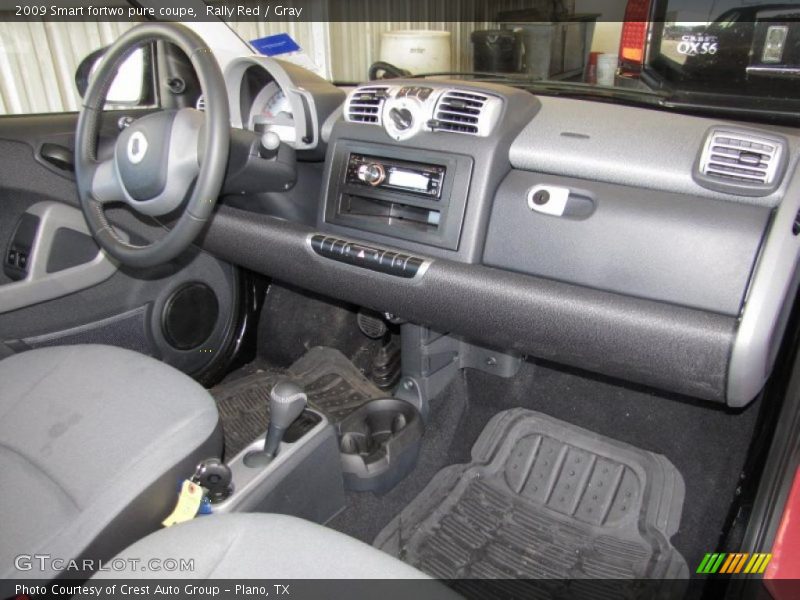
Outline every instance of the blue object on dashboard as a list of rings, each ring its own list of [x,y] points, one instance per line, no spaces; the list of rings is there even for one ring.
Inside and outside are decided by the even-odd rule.
[[[258,52],[267,56],[273,56],[298,51],[302,48],[293,40],[289,34],[282,33],[259,38],[251,41],[250,43]]]

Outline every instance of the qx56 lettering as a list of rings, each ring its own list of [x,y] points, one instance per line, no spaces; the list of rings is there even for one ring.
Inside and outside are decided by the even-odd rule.
[[[291,7],[280,5],[258,5],[252,6],[230,5],[226,4],[214,6],[206,5],[206,16],[213,16],[225,19],[232,19],[236,17],[259,18],[267,19],[271,17],[291,17],[300,18],[304,9],[300,7]]]

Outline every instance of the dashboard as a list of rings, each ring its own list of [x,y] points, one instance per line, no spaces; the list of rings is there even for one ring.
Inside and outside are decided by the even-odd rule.
[[[796,131],[591,101],[542,96],[500,85],[440,80],[392,80],[367,83],[345,93],[297,67],[260,57],[237,60],[226,70],[234,125],[253,132],[272,131],[297,152],[297,185],[280,193],[237,195],[225,199],[203,243],[213,252],[231,261],[311,291],[394,315],[483,345],[561,363],[711,401],[742,407],[758,394],[772,368],[800,278],[797,215],[800,210],[799,139]]]

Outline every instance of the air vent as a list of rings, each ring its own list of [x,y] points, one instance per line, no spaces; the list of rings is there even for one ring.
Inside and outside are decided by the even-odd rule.
[[[350,122],[374,124],[381,124],[381,108],[387,94],[389,88],[386,86],[369,86],[367,87],[361,87],[352,92],[348,99],[345,114],[346,120]]]
[[[746,132],[726,130],[712,130],[708,136],[700,158],[699,169],[701,177],[706,182],[714,181],[731,186],[740,191],[762,192],[767,193],[779,185],[785,151],[785,141],[771,137],[763,137]]]
[[[430,124],[434,130],[462,133],[483,136],[489,135],[500,114],[501,100],[495,97],[477,93],[457,90],[448,90],[440,97],[434,112],[434,119]]]

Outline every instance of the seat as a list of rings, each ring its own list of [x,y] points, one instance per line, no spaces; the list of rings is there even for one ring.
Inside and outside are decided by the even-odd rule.
[[[209,579],[401,579],[428,579],[427,575],[391,556],[356,539],[312,522],[285,515],[258,513],[233,513],[198,517],[191,521],[158,531],[137,542],[114,558],[114,564],[121,564],[120,557],[128,566],[126,570],[99,572],[94,579],[189,578],[194,580]],[[148,565],[151,559],[159,560],[167,556],[177,563],[192,564],[193,568],[172,570],[168,573],[144,570],[134,565],[133,558],[137,565]]]
[[[4,491],[0,496],[0,577],[51,578],[57,575],[83,577],[89,573],[66,571],[60,562],[34,563],[32,571],[14,557],[42,553],[57,559],[107,559],[136,540],[157,529],[176,504],[178,482],[192,474],[199,460],[221,456],[222,434],[215,402],[204,388],[183,373],[152,358],[130,351],[102,345],[78,345],[31,350],[0,361],[0,467],[4,480]]]

